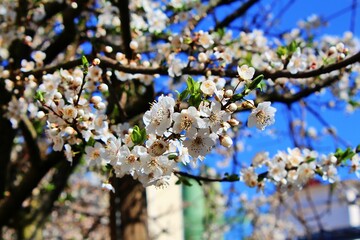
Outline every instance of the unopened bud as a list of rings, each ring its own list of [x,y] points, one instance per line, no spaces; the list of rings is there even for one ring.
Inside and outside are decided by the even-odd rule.
[[[110,46],[106,46],[105,49],[105,50],[107,53],[111,53],[113,50],[114,49]]]
[[[100,59],[99,58],[95,58],[92,63],[92,65],[94,65],[95,66],[100,64]]]
[[[148,61],[143,61],[143,63],[142,63],[144,67],[149,67],[150,66],[150,62]]]
[[[98,87],[98,90],[102,92],[104,92],[108,91],[108,87],[105,83],[101,83]]]
[[[228,122],[230,125],[234,127],[234,126],[238,126],[239,125],[239,121],[237,119],[233,118],[231,118]]]
[[[228,148],[232,146],[233,144],[233,142],[231,138],[227,135],[223,136],[220,136],[220,141],[221,145]]]
[[[99,96],[93,96],[90,101],[91,102],[97,105],[98,104],[101,102],[102,102],[102,98]]]
[[[54,99],[61,99],[62,98],[62,94],[60,92],[56,92],[54,95]]]
[[[340,59],[338,60],[342,60],[346,58],[344,57],[346,57],[344,53],[341,53],[338,58]]]
[[[336,43],[336,48],[338,52],[343,52],[345,47],[345,45],[341,42],[337,44]]]
[[[228,111],[231,112],[235,112],[237,110],[237,106],[236,103],[231,103],[227,108]]]
[[[224,131],[226,131],[232,126],[227,122],[222,122],[221,125]]]
[[[136,50],[138,47],[138,42],[134,40],[133,39],[130,43],[130,47],[132,50]]]
[[[45,113],[43,111],[39,111],[38,113],[37,111],[36,117],[40,119],[43,119],[41,118],[45,117]]]
[[[225,91],[224,96],[224,97],[229,98],[231,98],[233,95],[233,90],[229,89]]]
[[[99,110],[104,110],[106,107],[105,103],[101,102],[99,102],[99,103],[95,105],[95,109],[96,108]]]
[[[335,46],[333,46],[329,48],[328,52],[328,56],[330,56],[337,52],[337,50]]]
[[[254,103],[252,103],[248,101],[245,101],[241,103],[241,108],[244,109],[251,109],[255,108],[253,104]]]
[[[73,129],[75,128],[73,128],[69,126],[65,128],[64,132],[68,134],[68,135],[72,135],[76,133],[77,132]]]
[[[206,53],[201,52],[200,54],[199,52],[198,58],[199,62],[204,63],[207,61],[208,61],[208,57]]]

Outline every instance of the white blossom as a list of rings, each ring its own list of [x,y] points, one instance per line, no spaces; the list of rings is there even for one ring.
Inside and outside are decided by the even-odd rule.
[[[152,133],[156,134],[160,136],[164,134],[171,125],[172,124],[175,102],[175,101],[172,97],[164,96],[160,96],[158,100],[158,102],[153,103],[153,104],[150,110],[146,111],[143,117],[143,121],[146,127],[147,134],[148,133]]]
[[[256,126],[258,129],[263,130],[268,126],[273,124],[275,122],[275,118],[274,120],[276,110],[275,108],[270,106],[272,104],[269,102],[265,102],[258,104],[257,108],[252,110],[248,120],[248,127],[251,127]]]

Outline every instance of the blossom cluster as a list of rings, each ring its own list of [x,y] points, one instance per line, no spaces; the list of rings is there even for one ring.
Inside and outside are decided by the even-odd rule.
[[[105,112],[107,103],[102,94],[108,92],[108,87],[104,82],[102,70],[99,66],[99,60],[95,59],[90,66],[85,60],[82,68],[78,67],[72,70],[61,70],[43,75],[41,80],[38,84],[33,77],[29,77],[25,98],[13,99],[8,106],[6,116],[12,121],[14,129],[24,116],[41,121],[46,120],[46,135],[54,151],[64,151],[67,159],[72,163],[74,155],[83,153],[88,166],[111,165],[117,178],[129,174],[146,186],[152,184],[161,185],[165,184],[179,163],[196,165],[198,159],[202,160],[218,142],[225,147],[231,147],[232,139],[227,133],[231,127],[239,125],[239,121],[232,116],[238,109],[237,101],[243,101],[245,96],[251,92],[259,80],[252,80],[255,70],[245,65],[237,69],[241,81],[247,81],[249,88],[244,88],[240,96],[236,94],[237,89],[225,89],[216,85],[214,81],[208,80],[197,82],[189,77],[187,89],[175,99],[171,95],[159,97],[144,114],[143,119],[144,128],[142,131],[138,126],[132,127],[127,123],[114,124],[110,122]],[[249,117],[248,126],[255,126],[261,130],[274,123],[274,116],[276,109],[270,106],[270,102],[259,103],[257,108],[249,100],[248,105],[253,109]],[[12,81],[8,81],[8,90],[13,91]],[[35,94],[37,102],[32,98]]]
[[[6,26],[8,32],[0,37],[0,60],[10,60],[8,49],[13,39],[18,38],[33,50],[32,54],[21,62],[20,73],[30,73],[23,79],[14,79],[8,70],[1,68],[0,76],[4,79],[5,87],[13,96],[6,107],[5,116],[9,118],[14,128],[26,117],[36,121],[47,121],[46,135],[55,151],[64,150],[69,161],[77,154],[85,153],[88,165],[110,164],[118,177],[129,174],[146,185],[166,180],[176,167],[178,162],[195,164],[207,155],[218,142],[225,147],[232,146],[231,128],[240,124],[235,113],[246,108],[251,110],[247,123],[248,127],[255,127],[261,130],[274,123],[276,109],[270,106],[270,101],[261,102],[255,89],[263,88],[268,96],[297,93],[302,89],[316,86],[324,80],[336,77],[337,83],[331,85],[332,94],[341,100],[345,100],[351,109],[357,106],[353,99],[360,89],[360,80],[354,78],[352,72],[359,72],[359,64],[355,63],[345,71],[336,71],[302,79],[295,77],[300,73],[343,61],[346,57],[357,52],[359,48],[358,41],[348,32],[342,38],[328,37],[309,43],[302,32],[310,28],[306,24],[285,34],[283,39],[269,38],[260,30],[255,29],[245,32],[195,30],[197,20],[217,3],[211,0],[208,5],[190,1],[170,1],[166,3],[142,0],[131,2],[129,6],[131,18],[132,40],[129,45],[134,57],[129,60],[124,53],[112,50],[119,48],[111,43],[118,42],[120,28],[119,9],[108,1],[100,1],[96,4],[89,3],[86,9],[92,13],[81,15],[76,21],[89,23],[92,17],[95,23],[79,25],[86,39],[99,41],[94,50],[111,57],[121,69],[104,68],[95,63],[86,69],[77,68],[46,73],[41,77],[34,77],[30,72],[43,68],[46,54],[38,49],[46,49],[48,42],[42,40],[44,36],[55,34],[55,24],[63,28],[64,20],[56,16],[52,19],[54,27],[44,28],[40,24],[34,36],[28,36],[23,28],[16,28],[14,24],[16,17],[16,4],[5,0],[0,15],[9,20]],[[152,105],[138,125],[144,125],[143,129],[126,123],[118,124],[105,112],[108,106],[107,97],[113,81],[119,80],[125,90],[131,80],[137,80],[145,86],[153,85],[157,73],[166,74],[174,80],[170,85],[189,78],[190,70],[201,76],[197,81],[189,82],[186,90],[177,97],[162,95]],[[286,186],[290,183],[298,187],[320,170],[331,180],[336,180],[336,164],[325,166],[309,161],[307,153],[295,165],[288,159],[290,154],[283,153],[275,159],[265,161],[269,170],[267,177],[273,181]],[[42,3],[34,3],[27,18],[40,23],[46,16],[46,9]],[[255,71],[273,74],[277,72],[291,73],[294,77],[267,79],[261,83],[258,78],[254,78]],[[243,171],[244,180],[251,186],[260,184],[254,170],[255,165]],[[177,23],[180,30],[170,34],[166,33]],[[54,62],[61,62],[66,54],[60,54]],[[69,7],[75,9],[81,6],[72,1]],[[317,27],[316,17],[307,21]],[[236,69],[238,77],[226,76]],[[177,17],[169,17],[169,11],[177,12]],[[143,72],[134,74],[137,67]],[[36,93],[38,102],[32,98]],[[80,46],[76,52],[84,50]],[[78,146],[85,144],[83,150]],[[331,156],[327,162],[334,161]]]
[[[333,154],[324,155],[310,149],[288,148],[287,151],[279,151],[271,159],[268,152],[260,152],[253,158],[251,166],[241,170],[241,180],[247,185],[251,187],[256,187],[263,189],[265,182],[273,182],[281,192],[293,192],[301,189],[316,175],[320,176],[325,181],[332,183],[340,181],[340,176],[338,172],[337,167],[346,163],[346,160],[350,159],[350,164],[347,164],[350,173],[355,173],[358,178],[360,175],[359,155],[356,150],[352,150],[348,149],[344,151],[339,150]]]

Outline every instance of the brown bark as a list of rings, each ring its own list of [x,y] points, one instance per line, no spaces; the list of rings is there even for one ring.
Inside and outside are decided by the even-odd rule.
[[[125,240],[137,239],[140,240],[144,239],[148,239],[147,222],[146,195],[145,189],[140,182],[133,180],[131,176],[126,176],[121,179],[119,189],[120,200],[121,222],[121,231],[122,239]]]
[[[124,176],[122,179],[114,178],[112,180],[117,193],[111,193],[110,200],[110,217],[111,221],[110,226],[111,226],[110,233],[112,240],[119,240],[117,239],[126,240],[144,240],[149,239],[147,224],[147,216],[146,193],[145,189],[140,182],[136,181],[130,176]]]

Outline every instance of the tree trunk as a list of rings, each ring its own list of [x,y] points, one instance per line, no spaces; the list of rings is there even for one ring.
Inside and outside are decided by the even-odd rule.
[[[112,179],[114,184],[115,193],[110,193],[110,211],[111,240],[145,240],[149,239],[147,224],[147,216],[146,193],[145,189],[140,182],[136,181],[130,176],[125,176],[121,179],[115,178]]]

